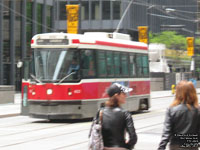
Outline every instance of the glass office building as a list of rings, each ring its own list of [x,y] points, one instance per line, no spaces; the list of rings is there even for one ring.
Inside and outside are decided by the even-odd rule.
[[[164,30],[172,30],[181,31],[181,34],[185,34],[189,36],[193,36],[195,32],[200,31],[199,18],[199,0],[194,0],[190,1],[186,0],[169,0],[165,1],[151,0],[144,0],[142,1],[138,0],[134,0],[130,6],[119,28],[120,32],[132,34],[131,35],[133,39],[137,39],[138,26],[149,26],[150,31],[154,33],[160,32]],[[66,0],[57,0],[58,20],[58,24],[57,28],[61,31],[66,31],[66,15],[65,4],[80,4],[80,21],[81,19],[80,28],[80,32],[93,31],[104,31],[113,32],[118,27],[120,19],[122,18],[124,12],[129,4],[130,0]]]
[[[1,0],[0,3],[0,85],[15,85],[16,90],[20,90],[21,86],[22,73],[22,69],[17,67],[17,63],[27,57],[31,56],[30,42],[33,35],[40,33],[50,32],[54,30],[54,10],[55,12],[54,5],[54,0]]]
[[[127,13],[124,18],[120,25],[119,24],[120,20],[122,17],[124,12],[129,4],[130,0],[68,0],[66,1],[62,0],[58,0],[57,3],[58,16],[57,29],[61,31],[66,32],[66,17],[67,19],[65,5],[68,4],[79,4],[80,6],[80,24],[79,28],[81,33],[89,31],[97,31],[111,32],[115,31],[119,26],[119,32],[127,33],[131,35],[133,39],[137,39],[138,35],[137,34],[137,27],[140,26],[146,25],[146,6],[144,5],[134,5],[132,4],[128,10]]]

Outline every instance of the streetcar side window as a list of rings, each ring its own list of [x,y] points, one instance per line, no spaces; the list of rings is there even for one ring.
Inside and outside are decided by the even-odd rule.
[[[142,55],[140,55],[138,54],[136,58],[137,74],[138,77],[142,77],[143,75],[143,70],[142,59]]]
[[[106,52],[106,57],[107,55],[106,59],[107,63],[107,73],[108,77],[113,77],[114,76],[114,72],[113,61],[113,53],[111,52]]]
[[[81,73],[83,78],[89,78],[94,77],[96,76],[95,63],[95,59],[94,50],[82,50],[81,53]]]
[[[120,53],[119,52],[115,52],[114,55],[114,73],[116,77],[119,77],[120,73],[120,67],[121,69],[120,60]]]
[[[143,55],[142,59],[143,65],[143,73],[146,78],[149,74],[149,67],[148,56],[147,55]]]
[[[98,51],[97,54],[97,61],[98,75],[100,77],[106,77],[107,73],[106,66],[106,56],[104,51]]]
[[[130,73],[130,77],[136,77],[137,73],[136,75],[137,71],[136,73],[136,59],[135,55],[130,55],[129,58],[130,63],[129,67]]]
[[[137,69],[138,77],[148,77],[149,73],[149,67],[148,56],[146,55],[140,55],[138,54],[136,59]]]
[[[121,66],[122,76],[124,77],[128,77],[129,73],[128,64],[128,53],[122,53],[121,56]]]

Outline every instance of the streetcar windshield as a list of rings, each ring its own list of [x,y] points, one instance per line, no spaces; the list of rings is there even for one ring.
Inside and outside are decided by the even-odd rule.
[[[62,82],[71,81],[76,81],[80,80],[79,70],[80,66],[80,64],[78,50],[74,49],[54,49],[40,48],[38,49],[34,49],[34,64],[35,76],[38,80],[42,81],[46,81],[59,82],[59,81],[64,79],[64,81]]]

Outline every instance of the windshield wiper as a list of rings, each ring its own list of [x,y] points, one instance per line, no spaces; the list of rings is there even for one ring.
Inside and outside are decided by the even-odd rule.
[[[40,80],[36,78],[37,77],[32,74],[29,75],[36,81],[40,83],[42,83]]]
[[[59,84],[67,78],[74,74],[76,74],[76,72],[71,72],[71,73],[67,75],[58,82],[58,84]]]

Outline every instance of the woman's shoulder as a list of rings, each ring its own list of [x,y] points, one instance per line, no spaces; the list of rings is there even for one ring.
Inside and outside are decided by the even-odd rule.
[[[180,111],[181,110],[182,111],[187,110],[187,105],[183,104],[180,104],[175,106],[171,106],[167,109],[172,112],[175,111]]]
[[[121,108],[120,109],[120,110],[124,115],[126,118],[130,118],[132,116],[130,112],[128,110]]]
[[[198,108],[194,107],[196,106],[191,106],[189,109],[188,106],[185,104],[179,104],[179,105],[171,107],[168,108],[168,113],[172,115],[175,114],[180,113],[181,114],[191,112],[198,112]]]

